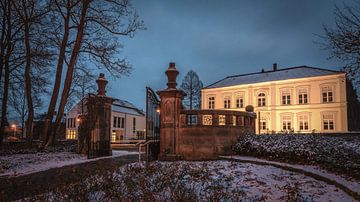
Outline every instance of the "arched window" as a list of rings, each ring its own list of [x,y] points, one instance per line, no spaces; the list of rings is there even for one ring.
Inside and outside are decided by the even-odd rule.
[[[258,106],[261,107],[266,106],[266,97],[265,93],[259,93],[258,96]]]

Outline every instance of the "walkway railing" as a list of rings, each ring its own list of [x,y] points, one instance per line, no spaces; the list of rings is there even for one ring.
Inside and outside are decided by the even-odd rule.
[[[251,113],[239,111],[221,110],[182,110],[180,113],[180,121],[181,127],[205,126],[209,126],[214,127],[214,126],[225,127],[237,127],[250,126],[254,126],[255,122],[256,115],[255,113]]]

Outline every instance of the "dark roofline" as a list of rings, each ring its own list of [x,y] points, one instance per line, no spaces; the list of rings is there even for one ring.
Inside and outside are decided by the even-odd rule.
[[[328,71],[336,73],[345,73],[345,72],[338,70],[340,71],[316,67],[312,67],[304,65],[301,66],[289,67],[281,69],[277,69],[276,71],[270,70],[262,72],[263,71],[258,72],[243,74],[228,76],[207,86],[201,89],[206,89],[213,85],[214,85],[226,79],[236,77],[252,75],[258,74],[269,73],[281,71],[292,69],[303,68],[308,68],[321,70]]]
[[[121,101],[119,100],[126,102],[127,102],[134,106],[135,107],[129,107],[124,105],[116,104],[112,103],[112,105],[114,105],[126,108],[135,110],[141,114],[144,115],[146,114],[140,109],[135,106],[135,105],[128,101],[120,99],[114,98],[112,98],[118,101]]]

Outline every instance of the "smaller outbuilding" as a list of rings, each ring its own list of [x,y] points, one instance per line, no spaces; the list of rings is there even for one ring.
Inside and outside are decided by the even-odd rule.
[[[126,142],[132,140],[141,140],[145,138],[145,127],[146,129],[145,113],[130,102],[121,99],[111,98],[115,100],[112,104],[111,113],[111,143],[117,143]],[[66,140],[73,140],[78,139],[78,129],[80,120],[79,117],[86,109],[85,98],[75,105],[68,113],[66,119]]]

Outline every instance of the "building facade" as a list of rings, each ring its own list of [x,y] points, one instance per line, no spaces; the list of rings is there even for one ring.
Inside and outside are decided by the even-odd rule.
[[[232,76],[227,77],[208,86],[202,89],[202,109],[224,109],[244,111],[246,106],[250,105],[254,106],[254,110],[257,114],[256,129],[257,133],[287,132],[304,133],[318,132],[331,133],[348,131],[346,89],[346,77],[344,72],[330,70],[305,66],[278,69],[275,63],[271,71],[263,71],[256,73]]]
[[[145,139],[145,127],[146,129],[145,115],[143,111],[135,107],[134,105],[127,101],[118,99],[115,99],[112,105],[111,120],[111,132],[112,130],[111,139],[111,143],[118,143],[123,141],[132,140]],[[66,139],[78,139],[79,115],[83,112],[85,108],[85,102],[81,101],[71,109],[68,113],[66,119]]]

